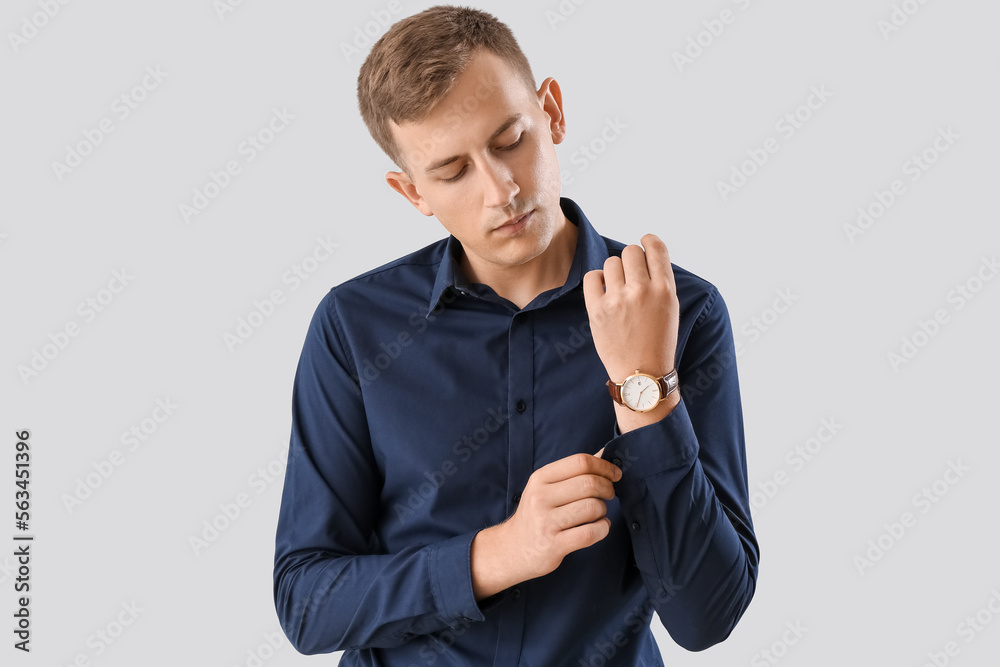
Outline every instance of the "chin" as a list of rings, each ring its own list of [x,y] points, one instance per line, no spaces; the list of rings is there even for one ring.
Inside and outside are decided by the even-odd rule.
[[[551,239],[540,239],[536,237],[525,237],[523,236],[516,239],[511,239],[514,243],[516,247],[510,248],[508,252],[502,253],[502,263],[509,266],[523,265],[535,259],[544,253]]]

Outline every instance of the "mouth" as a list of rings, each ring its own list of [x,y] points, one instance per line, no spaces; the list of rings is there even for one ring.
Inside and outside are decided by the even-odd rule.
[[[514,234],[524,229],[527,225],[534,212],[533,210],[519,216],[510,219],[500,226],[494,229],[493,231],[505,234]]]

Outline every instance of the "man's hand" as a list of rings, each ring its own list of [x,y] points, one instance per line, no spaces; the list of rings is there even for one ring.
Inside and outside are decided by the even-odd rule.
[[[515,513],[505,522],[482,531],[474,539],[471,550],[473,588],[477,599],[485,598],[518,583],[547,574],[559,566],[566,555],[594,544],[608,535],[610,529],[606,501],[614,497],[613,483],[622,477],[620,468],[596,456],[580,453],[558,460],[536,470],[528,480]]]
[[[584,277],[583,288],[595,348],[612,381],[621,382],[636,370],[658,377],[674,369],[679,320],[679,309],[674,278],[667,247],[656,235],[646,234],[641,240],[643,247],[631,244],[622,250],[621,257],[608,257],[602,270],[589,271]],[[616,404],[620,428],[624,432],[657,420],[662,417],[679,402],[679,397],[673,394],[650,413],[636,413]]]

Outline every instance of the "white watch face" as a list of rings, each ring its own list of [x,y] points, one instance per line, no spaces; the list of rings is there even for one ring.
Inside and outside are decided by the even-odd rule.
[[[656,380],[646,375],[631,375],[622,383],[621,396],[624,404],[635,411],[648,411],[655,407],[660,401],[660,386]]]

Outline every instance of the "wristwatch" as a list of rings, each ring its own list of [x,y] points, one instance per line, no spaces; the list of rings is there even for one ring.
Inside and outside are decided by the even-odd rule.
[[[606,384],[614,401],[636,412],[645,412],[653,409],[672,392],[678,389],[679,384],[676,369],[659,378],[643,373],[637,370],[620,383],[616,383],[609,379]]]

